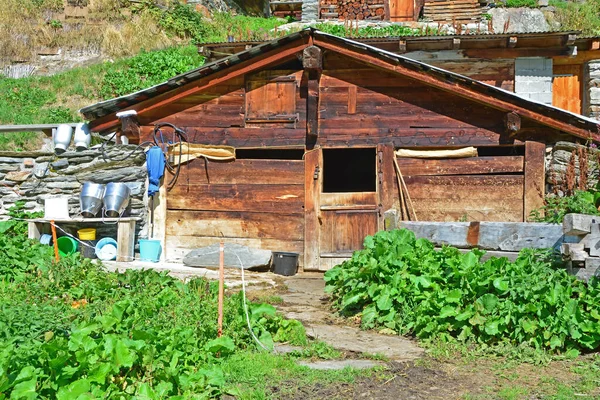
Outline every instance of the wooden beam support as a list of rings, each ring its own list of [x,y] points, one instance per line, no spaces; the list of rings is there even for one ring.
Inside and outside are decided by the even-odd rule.
[[[521,129],[521,118],[516,112],[512,112],[506,114],[504,118],[504,125],[506,134],[510,138],[514,138],[518,134]]]
[[[309,141],[313,141],[318,137],[319,127],[319,86],[320,74],[316,71],[308,71],[308,91],[306,103],[307,105],[307,113],[306,117],[307,123],[306,128]]]
[[[522,117],[528,118],[555,129],[567,132],[573,135],[587,140],[591,139],[600,142],[600,133],[590,131],[556,119],[538,113],[509,102],[498,98],[491,94],[485,94],[477,92],[456,83],[449,82],[406,67],[391,60],[387,61],[365,52],[358,51],[344,47],[320,38],[315,38],[314,42],[318,46],[364,62],[383,70],[401,74],[407,77],[418,81],[424,84],[456,95],[507,112],[516,112]]]
[[[524,186],[524,200],[523,217],[524,221],[528,221],[532,211],[541,207],[544,205],[545,191],[545,151],[546,147],[544,143],[530,141],[526,141],[525,146]]]
[[[304,247],[304,270],[319,270],[320,262],[320,242],[321,226],[319,218],[320,210],[320,200],[322,180],[323,157],[321,148],[316,148],[305,153],[305,204]]]
[[[352,85],[348,87],[348,114],[355,114],[356,112],[357,92],[357,87],[356,85]]]
[[[515,36],[510,36],[507,40],[507,47],[510,48],[515,48],[518,40],[519,39]]]
[[[322,71],[323,67],[323,58],[321,49],[316,46],[312,45],[307,47],[303,50],[302,57],[303,67],[305,70],[318,71]]]
[[[308,37],[302,37],[301,39],[267,52],[260,56],[254,57],[242,62],[233,68],[228,68],[191,82],[173,90],[169,91],[150,99],[137,103],[125,109],[137,111],[138,116],[142,116],[149,112],[172,103],[180,99],[194,94],[198,92],[217,85],[231,79],[251,73],[277,63],[281,63],[293,58],[307,46]],[[94,131],[101,132],[114,128],[118,123],[115,112],[95,120],[90,123],[90,128]]]
[[[407,49],[407,45],[406,40],[399,40],[398,45],[398,53],[401,54],[406,53]]]
[[[453,38],[452,41],[452,49],[454,50],[458,50],[460,49],[461,39],[459,38]]]
[[[567,38],[566,45],[568,46],[572,46],[574,45],[577,38],[577,35],[575,34],[569,34]]]

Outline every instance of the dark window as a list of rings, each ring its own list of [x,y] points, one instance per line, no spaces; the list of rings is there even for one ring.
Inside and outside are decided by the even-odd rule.
[[[376,152],[374,148],[368,149],[327,149],[323,150],[323,192],[327,193],[344,192],[376,192]]]

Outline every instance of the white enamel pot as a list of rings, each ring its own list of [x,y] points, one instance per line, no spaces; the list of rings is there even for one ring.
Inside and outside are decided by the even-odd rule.
[[[59,154],[64,153],[67,149],[71,141],[73,130],[71,126],[66,124],[60,124],[56,129],[54,135],[54,145],[55,153]]]
[[[91,143],[91,135],[88,124],[84,123],[78,123],[75,129],[74,138],[75,145],[77,150],[79,151],[83,150],[88,149]]]

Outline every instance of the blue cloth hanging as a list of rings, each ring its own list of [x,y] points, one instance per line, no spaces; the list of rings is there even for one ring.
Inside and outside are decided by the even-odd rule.
[[[148,176],[149,178],[148,195],[152,196],[159,191],[160,180],[164,174],[165,164],[165,158],[162,150],[159,146],[154,146],[149,149],[146,154]]]

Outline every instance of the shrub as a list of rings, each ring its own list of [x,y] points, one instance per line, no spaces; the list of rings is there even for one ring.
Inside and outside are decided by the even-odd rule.
[[[574,353],[578,349],[591,350],[600,347],[600,282],[596,279],[588,285],[567,274],[566,270],[553,268],[552,262],[533,250],[523,250],[514,263],[505,258],[492,258],[485,262],[481,262],[482,251],[474,250],[462,255],[457,248],[445,247],[436,252],[432,243],[425,239],[415,239],[413,232],[406,230],[397,230],[366,237],[364,244],[365,249],[354,253],[351,259],[325,273],[326,290],[332,293],[334,307],[346,316],[360,314],[363,329],[382,327],[404,334],[412,334],[421,339],[439,339],[469,341],[488,344],[507,342],[514,344],[528,344],[538,349],[569,350]]]

